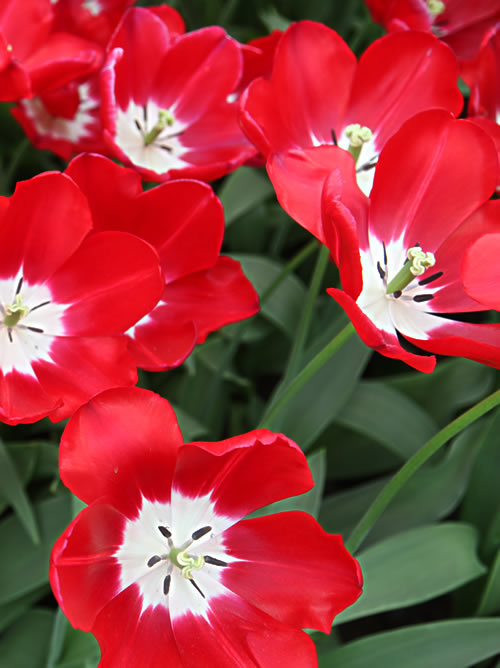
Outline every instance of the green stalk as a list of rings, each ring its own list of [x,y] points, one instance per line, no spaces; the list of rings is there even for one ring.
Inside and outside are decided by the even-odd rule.
[[[461,415],[450,423],[440,431],[409,459],[381,491],[355,527],[346,543],[347,548],[352,554],[357,550],[377,520],[398,492],[421,466],[445,444],[452,438],[485,414],[500,404],[500,390],[497,390]]]
[[[349,323],[309,362],[287,387],[273,405],[269,406],[265,414],[262,418],[258,428],[272,428],[272,424],[275,418],[289,402],[310,379],[337,351],[352,335],[355,331],[353,325]]]
[[[223,376],[230,364],[238,348],[245,329],[250,321],[250,319],[238,322],[225,354],[218,366],[217,370],[213,377],[207,392],[207,400],[204,407],[203,415],[200,416],[202,421],[210,423],[210,417],[216,405]],[[317,248],[318,244],[317,240],[312,240],[288,262],[275,279],[269,284],[260,297],[260,305],[262,306],[293,270],[298,266]]]

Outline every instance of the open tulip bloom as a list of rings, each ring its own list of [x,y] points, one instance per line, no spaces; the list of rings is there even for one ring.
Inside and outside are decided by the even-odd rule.
[[[256,153],[243,134],[238,124],[236,106],[227,100],[239,83],[242,72],[242,57],[240,45],[228,36],[222,28],[215,26],[180,35],[173,33],[161,17],[149,10],[138,8],[129,10],[111,39],[107,61],[102,76],[102,118],[105,139],[116,157],[135,168],[148,180],[161,181],[174,177],[190,177],[212,180],[232,171]]]
[[[135,384],[137,380],[136,365],[121,334],[151,310],[161,296],[163,283],[157,253],[149,244],[128,233],[115,231],[94,233],[89,205],[83,193],[67,175],[48,172],[18,184],[12,198],[0,198],[0,420],[12,424],[35,421],[48,415],[53,421],[67,418],[83,403],[96,393],[111,387]]]
[[[397,358],[422,371],[433,371],[436,358],[408,352],[400,343],[399,336],[426,351],[447,355],[458,355],[500,368],[500,324],[477,324],[451,319],[451,315],[483,310],[484,306],[466,293],[461,280],[461,268],[465,251],[480,237],[498,232],[499,210],[496,201],[487,201],[494,191],[498,176],[498,160],[493,142],[482,130],[469,121],[457,120],[444,111],[435,110],[421,113],[406,123],[388,143],[381,153],[371,197],[345,202],[343,192],[352,192],[355,175],[353,163],[334,171],[326,180],[323,191],[323,236],[339,269],[343,290],[329,289],[329,294],[345,309],[362,340],[387,357]],[[474,268],[470,263],[469,257],[468,274],[474,276]]]
[[[464,102],[457,86],[457,63],[449,48],[442,44],[432,35],[414,32],[404,32],[383,37],[372,44],[357,61],[355,55],[337,33],[323,25],[307,20],[290,25],[277,46],[271,80],[259,78],[249,85],[241,100],[241,123],[246,134],[268,160],[267,169],[280,203],[289,215],[321,240],[320,211],[320,189],[315,202],[309,196],[304,202],[304,191],[309,191],[318,184],[317,171],[325,173],[336,168],[338,162],[356,161],[356,178],[359,188],[368,196],[372,186],[379,154],[388,139],[415,113],[431,108],[441,108],[458,115]]]
[[[140,176],[134,170],[123,168],[102,156],[86,154],[77,157],[71,162],[66,171],[86,195],[92,211],[95,230],[118,230],[136,235],[151,244],[158,252],[165,282],[159,303],[126,333],[129,349],[139,367],[154,371],[175,367],[182,363],[191,352],[195,345],[203,342],[209,333],[225,325],[250,317],[259,310],[258,296],[235,259],[219,256],[224,232],[224,216],[221,203],[208,184],[181,178],[142,192]]]
[[[288,496],[303,493],[313,485],[305,457],[297,445],[281,434],[258,430],[220,442],[183,444],[176,418],[168,402],[149,391],[125,388],[106,391],[81,408],[71,419],[63,435],[60,450],[60,469],[63,482],[88,505],[59,538],[52,552],[50,578],[55,595],[72,625],[96,635],[102,651],[101,668],[155,668],[260,666],[270,668],[279,665],[301,668],[317,665],[314,644],[301,628],[315,628],[328,632],[334,616],[357,599],[362,589],[358,563],[345,551],[340,537],[325,533],[311,516],[302,512],[289,512],[251,519],[241,519],[258,508]]]

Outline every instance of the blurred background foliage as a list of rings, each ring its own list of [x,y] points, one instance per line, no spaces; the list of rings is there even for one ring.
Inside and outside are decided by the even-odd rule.
[[[360,600],[337,618],[330,637],[314,632],[321,667],[350,668],[465,668],[469,666],[500,667],[500,446],[500,412],[477,421],[432,458],[408,483],[377,522],[357,555],[364,571],[365,591]],[[280,417],[276,427],[298,442],[307,454],[317,486],[306,495],[277,504],[273,511],[301,509],[316,516],[327,531],[341,533],[345,538],[392,474],[432,436],[460,413],[500,386],[497,371],[464,359],[442,359],[431,376],[412,371],[402,363],[378,356],[353,337],[305,386]],[[230,326],[210,336],[179,369],[159,374],[140,372],[140,385],[160,393],[174,404],[185,439],[215,440],[256,428],[271,394],[285,372],[316,261],[317,249],[306,232],[288,218],[276,201],[265,170],[243,168],[213,185],[224,203],[227,229],[223,250],[239,260],[264,301],[260,313],[250,321]],[[56,605],[47,582],[48,559],[53,543],[82,505],[59,482],[57,444],[65,424],[46,421],[16,427],[0,426],[0,668],[96,668],[100,653],[93,636],[72,629]],[[234,37],[244,42],[301,19],[319,20],[338,31],[358,55],[383,31],[371,21],[363,1],[336,2],[287,0],[244,2],[240,0],[178,0],[171,3],[184,17],[189,30],[212,24],[220,24]],[[0,106],[0,192],[11,195],[16,182],[46,170],[64,169],[64,162],[50,153],[32,148],[5,105]],[[330,264],[313,305],[313,318],[300,363],[301,367],[348,323],[345,315],[324,290],[339,283],[337,270]],[[269,295],[269,289],[287,264],[301,252],[305,257]]]

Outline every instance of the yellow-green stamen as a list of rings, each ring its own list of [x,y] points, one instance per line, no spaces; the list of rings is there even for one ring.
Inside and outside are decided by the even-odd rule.
[[[348,151],[353,157],[356,163],[359,158],[363,144],[371,140],[373,135],[371,130],[367,127],[356,123],[347,126],[345,130],[346,135],[350,141]]]
[[[430,14],[433,19],[445,11],[445,3],[440,0],[427,0],[427,7]]]
[[[407,253],[408,261],[389,283],[386,289],[386,294],[392,294],[401,291],[411,283],[415,277],[423,274],[425,270],[435,264],[435,258],[433,253],[423,251],[417,246],[409,249]]]
[[[29,307],[23,304],[23,300],[21,295],[17,294],[15,297],[15,303],[10,305],[6,306],[5,311],[4,323],[7,327],[11,328],[17,325],[20,319],[24,317],[29,311]]]
[[[172,113],[168,110],[159,110],[158,115],[158,120],[151,130],[144,135],[144,144],[147,146],[154,142],[160,134],[167,126],[171,126],[175,123],[175,119]]]

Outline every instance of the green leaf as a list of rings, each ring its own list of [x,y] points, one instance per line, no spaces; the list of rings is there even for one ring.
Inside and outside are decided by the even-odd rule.
[[[416,401],[431,416],[441,425],[447,424],[459,411],[476,403],[492,390],[495,379],[496,370],[464,358],[440,362],[436,370],[431,374],[417,374],[413,372],[396,376],[387,380],[391,386],[405,393]]]
[[[261,314],[278,327],[290,338],[294,335],[296,324],[300,317],[302,306],[306,296],[306,291],[303,283],[294,275],[290,273],[261,307]],[[231,256],[240,262],[245,273],[260,296],[266,289],[277,277],[284,268],[284,264],[256,255],[231,254]]]
[[[357,336],[352,336],[343,346],[301,389],[285,408],[280,419],[279,428],[290,438],[297,442],[303,450],[311,446],[330,423],[335,419],[351,400],[351,395],[371,355],[371,349],[364,345]],[[320,445],[329,445],[321,441]],[[306,358],[305,363],[310,360]]]
[[[440,462],[425,466],[415,474],[393,500],[374,526],[367,539],[365,546],[409,528],[428,524],[449,514],[456,506],[464,494],[472,465],[479,449],[478,435],[482,428],[482,424],[475,424],[458,436],[449,450]],[[385,476],[383,479],[368,483],[328,497],[322,504],[319,520],[325,530],[335,533],[348,534],[388,480]]]
[[[39,600],[48,594],[50,594],[50,588],[47,584],[24,595],[16,599],[16,600],[0,606],[0,632],[6,628],[16,620],[23,615]]]
[[[421,527],[398,534],[381,542],[357,555],[364,578],[364,591],[359,600],[336,617],[335,623],[338,624],[369,615],[405,607],[431,599],[442,594],[453,590],[485,573],[485,568],[478,560],[476,554],[478,537],[475,528],[467,524],[451,523]]]
[[[198,420],[189,414],[177,404],[171,403],[177,418],[178,422],[184,441],[185,442],[189,442],[206,436],[208,431],[207,427]]]
[[[490,571],[478,608],[477,613],[478,616],[485,616],[494,614],[500,612],[500,549],[499,549]]]
[[[399,668],[467,668],[500,652],[500,619],[463,619],[456,621],[447,621],[418,625],[369,636],[334,650],[319,657],[319,668],[385,668],[391,666]]]
[[[306,512],[317,518],[319,511],[322,496],[325,482],[326,464],[326,454],[324,450],[319,450],[308,457],[307,461],[313,477],[314,483],[314,487],[306,493],[294,497],[290,497],[268,505],[253,512],[249,517],[258,517],[280,512],[297,511],[297,510]]]
[[[0,643],[0,668],[45,668],[46,659],[48,651],[50,636],[55,613],[41,609],[35,609],[28,612],[9,627],[8,632],[3,634]]]
[[[498,435],[500,428],[500,410],[487,421],[483,430],[478,439],[480,443],[480,450],[472,471],[461,514],[461,519],[478,527],[481,534],[485,535],[499,505],[498,476],[500,469],[500,452]]]
[[[437,423],[413,401],[400,392],[379,381],[361,381],[355,388],[348,403],[338,415],[337,422],[373,439],[396,454],[403,460],[407,459],[439,430]]]
[[[40,540],[40,536],[32,507],[25,492],[20,478],[14,465],[2,440],[0,438],[0,485],[2,493],[15,510],[17,516],[30,537],[33,543],[38,544]]]
[[[59,607],[57,611],[54,619],[46,664],[46,668],[54,668],[61,655],[65,636],[70,624]]]
[[[69,626],[66,632],[62,654],[55,668],[96,668],[100,658],[100,650],[97,641],[93,635],[89,633],[85,633]]]
[[[218,194],[224,208],[225,219],[226,227],[239,217],[273,195],[274,191],[272,184],[264,173],[252,168],[246,167],[240,167],[239,169],[228,176],[225,180]]]
[[[274,30],[278,30],[285,31],[289,26],[293,22],[283,16],[278,12],[274,6],[270,6],[268,9],[264,9],[259,12],[259,16],[261,20],[264,24],[268,31],[271,32]]]
[[[2,548],[0,555],[0,604],[5,604],[16,599],[48,582],[48,573],[50,552],[56,540],[71,520],[71,498],[69,494],[65,493],[53,498],[42,501],[34,506],[36,520],[40,529],[41,540],[37,546],[33,545],[16,516],[11,516],[0,523],[0,544]]]

